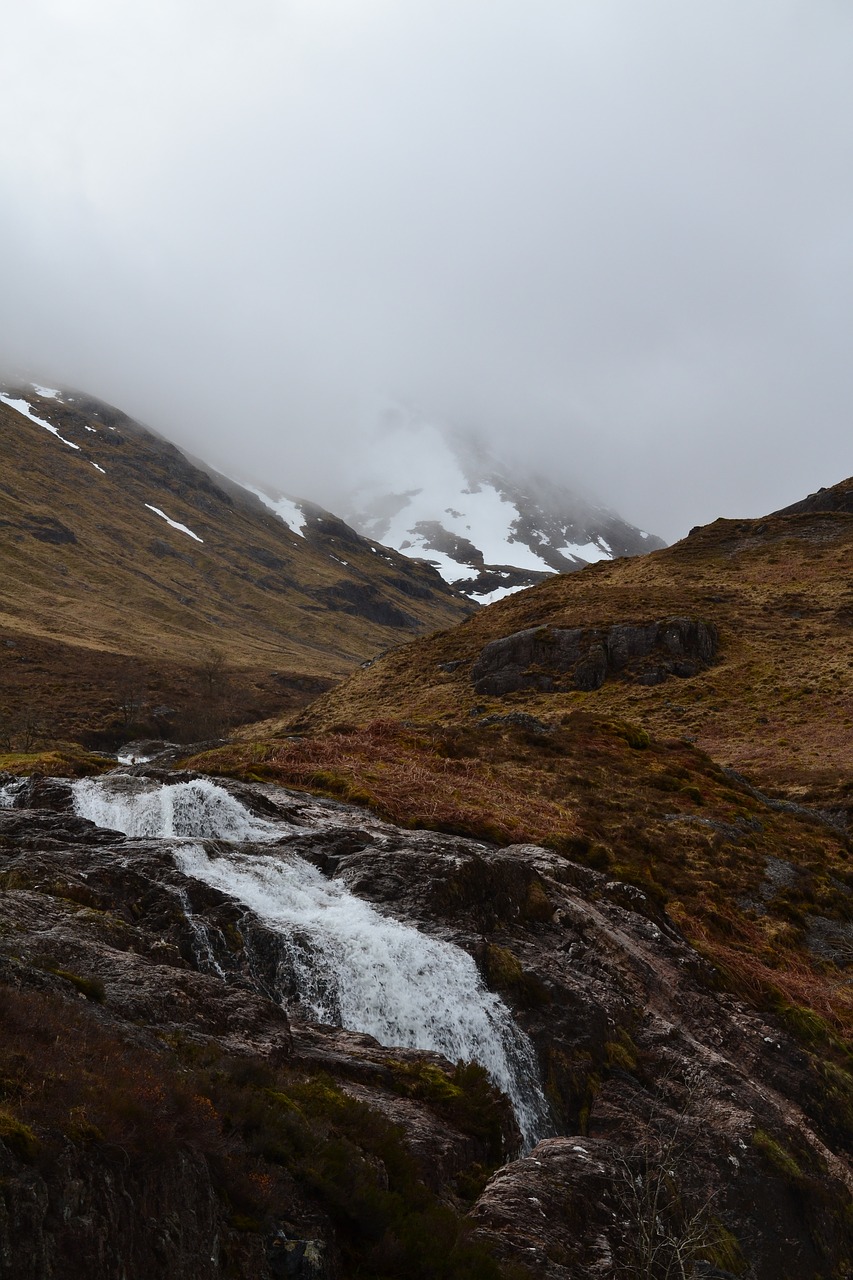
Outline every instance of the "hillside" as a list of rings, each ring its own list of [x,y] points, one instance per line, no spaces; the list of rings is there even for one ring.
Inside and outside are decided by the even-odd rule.
[[[781,789],[792,798],[813,794],[837,804],[848,798],[853,758],[853,586],[849,570],[853,548],[853,517],[848,504],[853,482],[847,481],[788,511],[755,520],[720,520],[694,531],[678,544],[641,558],[598,563],[576,574],[556,577],[478,613],[463,624],[387,655],[315,702],[300,720],[300,727],[311,731],[387,717],[449,725],[522,711],[552,725],[573,711],[631,720],[657,738],[689,742],[763,786]],[[610,628],[647,626],[674,618],[692,619],[713,629],[716,638],[714,655],[697,663],[687,679],[661,669],[660,647],[617,668],[610,663],[598,688],[577,688],[573,660],[550,668],[546,650],[555,630],[582,629],[582,646],[612,646]],[[523,631],[540,628],[539,651],[505,656],[516,671],[518,687],[504,693],[475,665],[486,646]]]
[[[0,485],[0,654],[6,738],[22,746],[37,734],[118,741],[136,725],[151,733],[199,736],[231,723],[301,704],[365,660],[415,634],[460,620],[469,608],[433,571],[364,539],[335,517],[311,505],[290,526],[239,486],[209,474],[166,441],[111,407],[86,395],[30,387],[7,388],[0,402],[0,440],[5,464]],[[211,717],[209,708],[218,701],[222,714]]]
[[[853,1030],[849,716],[849,482],[800,510],[755,521],[718,521],[673,548],[559,577],[378,658],[303,710],[242,728],[229,743],[183,758],[176,748],[128,768],[90,757],[6,757],[0,777],[0,1005],[7,1035],[0,1047],[0,1256],[12,1258],[20,1280],[53,1280],[119,1273],[186,1278],[437,1280],[663,1280],[674,1275],[706,1280],[846,1280],[853,1263]],[[211,536],[198,507],[176,513],[198,537]]]
[[[197,768],[312,790],[363,804],[391,822],[475,836],[502,845],[533,842],[639,889],[660,906],[738,995],[765,1013],[796,1021],[811,1051],[819,1056],[843,1042],[840,1061],[848,1065],[853,1043],[853,1003],[846,973],[853,950],[853,908],[849,834],[853,794],[851,655],[853,515],[843,508],[850,481],[822,494],[819,507],[755,520],[713,522],[671,548],[561,576],[492,606],[451,630],[411,643],[359,671],[290,720],[247,727],[233,745],[196,758]]]

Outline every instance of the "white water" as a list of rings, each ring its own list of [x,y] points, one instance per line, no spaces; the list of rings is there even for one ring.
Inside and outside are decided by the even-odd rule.
[[[282,938],[304,1012],[314,1020],[370,1034],[385,1045],[433,1050],[452,1060],[478,1061],[511,1102],[527,1149],[549,1131],[548,1108],[540,1086],[534,1050],[500,998],[485,987],[471,955],[452,944],[424,935],[413,927],[386,916],[298,856],[281,849],[265,851],[243,846],[283,836],[293,828],[257,819],[225,790],[206,780],[163,786],[127,774],[74,783],[74,811],[98,824],[133,836],[184,837],[173,853],[178,867],[186,874],[236,898]],[[206,935],[199,937],[200,923],[188,912],[189,922],[202,946],[207,968],[222,973]],[[233,842],[230,848],[209,851],[192,836]]]
[[[17,793],[21,790],[25,780],[16,780],[16,781],[0,786],[0,808],[13,807]]]
[[[281,857],[235,851],[210,855],[202,845],[187,845],[175,852],[182,871],[237,899],[284,937],[303,1007],[314,1020],[368,1033],[385,1045],[434,1050],[452,1060],[478,1061],[512,1102],[526,1144],[533,1145],[546,1126],[547,1106],[539,1088],[534,1050],[499,997],[484,986],[472,957],[465,951],[384,915],[297,856]]]
[[[282,829],[253,815],[224,789],[204,779],[168,785],[153,784],[146,778],[123,774],[113,774],[97,779],[87,779],[76,782],[73,787],[74,812],[99,826],[123,832],[127,836],[169,838],[202,837],[235,841],[259,841],[275,839],[285,833]]]

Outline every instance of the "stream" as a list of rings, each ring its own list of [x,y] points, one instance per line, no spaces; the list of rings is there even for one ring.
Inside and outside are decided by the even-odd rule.
[[[203,777],[167,785],[138,775],[115,772],[100,778],[76,781],[72,788],[74,812],[101,827],[123,832],[128,837],[170,840],[175,863],[184,875],[211,886],[241,904],[280,938],[298,994],[301,1017],[371,1035],[383,1045],[435,1051],[451,1061],[477,1061],[511,1101],[526,1150],[552,1131],[533,1046],[499,996],[485,986],[473,958],[461,948],[392,917],[352,893],[341,880],[330,878],[287,846],[288,839],[309,829],[283,820],[256,817],[228,791]],[[182,903],[198,945],[201,966],[222,976],[203,927]]]

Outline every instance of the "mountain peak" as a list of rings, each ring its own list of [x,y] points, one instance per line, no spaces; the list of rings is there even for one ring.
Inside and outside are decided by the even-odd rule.
[[[510,464],[475,436],[403,419],[394,421],[379,438],[381,463],[356,483],[346,503],[346,519],[364,535],[432,564],[448,583],[480,603],[490,603],[556,574],[574,572],[598,561],[640,554],[665,546],[661,539],[631,525],[604,504],[572,487],[538,473],[523,464]]]

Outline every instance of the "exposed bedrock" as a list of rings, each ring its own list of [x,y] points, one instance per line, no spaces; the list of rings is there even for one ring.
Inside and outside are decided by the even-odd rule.
[[[469,952],[491,990],[499,992],[536,1048],[556,1133],[481,1181],[493,1159],[483,1137],[423,1091],[453,1067],[432,1053],[382,1046],[369,1036],[311,1022],[290,995],[289,959],[273,928],[229,895],[184,875],[166,842],[97,829],[62,807],[68,784],[33,785],[17,798],[50,808],[0,808],[0,1000],[49,997],[93,1037],[108,1036],[168,1072],[174,1044],[269,1063],[333,1086],[399,1128],[424,1185],[456,1209],[467,1209],[478,1236],[507,1261],[547,1280],[600,1280],[648,1273],[638,1250],[646,1238],[686,1260],[683,1274],[706,1280],[733,1273],[751,1280],[808,1280],[845,1274],[853,1255],[848,1117],[828,1106],[815,1063],[791,1035],[720,987],[719,976],[643,891],[532,845],[499,849],[464,838],[392,827],[362,810],[265,786],[226,784],[258,817],[279,814],[289,829],[281,841],[254,848],[254,858],[301,857],[380,911]],[[102,1138],[70,1129],[59,1136],[34,1122],[41,1153],[27,1155],[25,1136],[0,1137],[0,1275],[15,1280],[52,1280],[113,1275],[164,1277],[288,1276],[345,1280],[341,1235],[306,1183],[295,1180],[270,1222],[242,1222],[191,1126],[156,1158],[132,1159]],[[507,1106],[499,1112],[505,1154],[518,1150]],[[461,1178],[471,1193],[460,1202]]]
[[[645,624],[616,624],[606,629],[541,627],[526,629],[486,644],[473,665],[471,676],[477,693],[499,696],[521,690],[552,692],[573,690],[591,691],[600,687],[608,678],[616,675],[648,685],[660,684],[672,674],[683,678],[695,675],[714,661],[719,636],[715,625],[691,617],[675,617]]]

